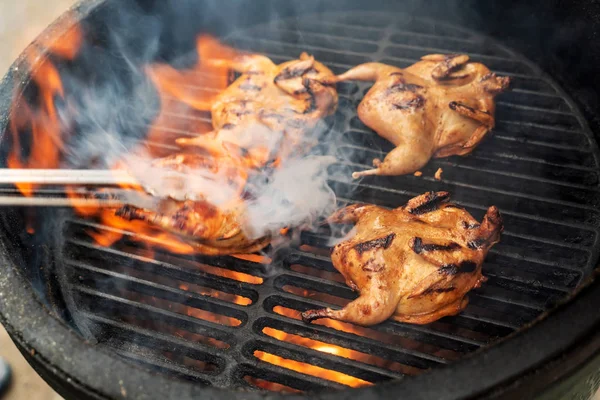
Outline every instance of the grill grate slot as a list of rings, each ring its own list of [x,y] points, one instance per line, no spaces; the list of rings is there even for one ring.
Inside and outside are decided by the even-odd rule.
[[[376,60],[405,67],[429,52],[463,52],[513,79],[513,91],[499,97],[496,130],[469,156],[432,160],[423,170],[423,176],[375,177],[353,182],[330,181],[341,203],[369,202],[393,208],[428,190],[449,190],[454,200],[480,219],[489,204],[499,205],[507,227],[502,240],[490,253],[482,269],[490,281],[470,294],[470,304],[463,313],[422,326],[389,321],[367,328],[324,318],[309,326],[300,320],[301,311],[329,306],[337,309],[356,297],[329,261],[328,229],[301,233],[299,243],[278,252],[271,266],[233,257],[212,257],[172,254],[166,250],[145,248],[138,234],[107,227],[92,220],[74,219],[66,221],[65,274],[74,302],[73,318],[79,328],[126,359],[156,371],[204,385],[255,390],[311,392],[373,384],[412,375],[455,361],[520,329],[573,290],[597,263],[596,244],[600,209],[598,201],[598,155],[588,128],[571,100],[534,65],[493,41],[458,27],[402,15],[339,13],[334,15],[312,16],[273,22],[233,34],[228,41],[243,49],[262,52],[277,62],[290,60],[306,50],[338,74],[357,64]],[[341,83],[339,112],[327,122],[340,161],[330,168],[347,173],[370,166],[373,158],[383,156],[393,147],[360,122],[354,110],[370,86],[364,83]],[[195,136],[211,129],[210,116],[168,98],[169,123],[154,130],[164,138]],[[109,248],[90,238],[89,231],[97,237],[123,236]],[[166,153],[176,151],[176,146],[155,143],[150,138],[147,145]],[[186,91],[207,91],[211,88],[185,86]],[[439,167],[444,171],[440,182],[432,177]],[[61,194],[49,188],[47,195]]]

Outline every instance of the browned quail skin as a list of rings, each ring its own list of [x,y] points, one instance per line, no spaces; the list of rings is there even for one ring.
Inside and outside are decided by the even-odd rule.
[[[465,210],[448,202],[449,194],[445,192],[430,192],[412,199],[404,206],[391,210],[374,205],[356,204],[340,210],[330,217],[330,223],[355,223],[355,236],[334,246],[331,257],[334,267],[343,275],[349,287],[359,292],[359,297],[339,310],[328,309],[310,310],[302,314],[304,321],[308,322],[321,318],[330,318],[365,326],[377,324],[390,318],[398,321],[419,324],[427,324],[445,316],[454,315],[464,309],[468,302],[467,293],[486,280],[481,271],[483,262],[489,249],[500,240],[503,224],[498,209],[493,206],[488,209],[481,224]]]
[[[380,63],[368,63],[357,66],[334,78],[335,82],[354,80],[375,82],[358,107],[358,117],[369,127],[395,145],[395,149],[388,153],[384,160],[374,159],[373,164],[375,168],[353,173],[354,178],[370,175],[400,175],[413,173],[421,168],[433,157],[437,158],[470,153],[494,126],[495,96],[509,88],[509,78],[496,76],[484,64],[469,62],[468,55],[447,55],[436,54],[425,56],[418,62],[404,69]]]
[[[300,145],[306,132],[315,127],[319,120],[335,112],[339,98],[334,84],[325,82],[332,79],[334,75],[327,67],[306,53],[302,53],[298,59],[286,62],[278,65],[265,56],[254,54],[240,55],[233,61],[223,61],[226,65],[242,75],[218,95],[211,108],[213,131],[195,138],[180,138],[176,142],[183,146],[192,146],[205,149],[212,153],[232,154],[238,152],[244,155],[253,167],[260,167],[275,157],[285,158],[295,151],[303,150]]]

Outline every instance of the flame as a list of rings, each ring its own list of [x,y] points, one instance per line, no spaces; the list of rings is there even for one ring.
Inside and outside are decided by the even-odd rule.
[[[103,229],[98,232],[89,230],[88,233],[100,246],[110,247],[126,235],[128,239],[151,247],[158,248],[180,254],[193,254],[195,251],[192,245],[183,242],[178,236],[157,229],[142,221],[130,221],[119,217],[115,215],[114,210],[108,209],[96,209],[96,212],[99,216],[101,223],[111,229]],[[91,211],[84,212],[80,209],[76,209],[79,213],[85,216],[89,216]]]
[[[370,357],[369,355],[334,345],[292,334],[268,327],[264,327],[262,332],[267,335],[275,338],[279,340],[289,342],[309,348],[326,353],[341,356],[347,358],[358,360],[364,360]]]
[[[229,63],[237,54],[234,50],[221,44],[215,39],[206,35],[200,35],[197,40],[198,63],[192,68],[187,70],[178,70],[167,64],[155,64],[146,68],[147,73],[157,89],[161,100],[161,110],[148,134],[148,141],[160,143],[174,139],[182,133],[165,135],[165,130],[175,130],[183,133],[192,132],[200,134],[210,132],[213,126],[204,119],[195,118],[196,112],[209,112],[217,95],[227,87],[231,76],[229,67]],[[181,115],[185,118],[175,118]],[[214,60],[221,60],[220,64]]]
[[[206,35],[200,35],[197,40],[198,63],[192,69],[180,71],[167,64],[158,64],[150,66],[147,70],[149,76],[155,84],[160,93],[167,98],[175,98],[197,110],[204,111],[209,111],[216,96],[229,85],[231,63],[238,53],[233,49],[223,45],[213,37]]]
[[[324,342],[307,338],[294,334],[290,334],[283,331],[268,327],[264,327],[262,332],[267,335],[275,338],[279,340],[284,341],[329,354],[361,362],[383,368],[408,374],[417,374],[420,370],[416,368],[408,366],[376,356]],[[338,327],[341,325],[335,324],[340,321],[329,320],[321,325],[330,325],[330,327]],[[351,332],[357,334],[360,330],[350,328]]]
[[[74,60],[83,44],[82,27],[75,24],[57,40],[48,40],[32,46],[26,51],[26,60],[32,67],[31,77],[38,90],[38,96],[34,105],[16,96],[10,114],[10,131],[13,144],[7,160],[9,168],[58,168],[69,133],[63,125],[57,103],[66,98],[65,86],[60,74],[60,61]],[[186,131],[189,136],[207,134],[212,128],[207,114],[219,93],[226,89],[231,79],[230,69],[239,53],[205,34],[197,39],[198,62],[191,69],[179,70],[165,64],[148,65],[145,71],[157,89],[161,102],[161,108],[146,136],[148,143],[172,143]],[[124,219],[116,215],[114,209],[78,207],[74,204],[74,209],[80,216],[93,219],[99,223],[86,231],[96,244],[103,247],[141,245],[140,251],[146,250],[148,256],[158,259],[162,256],[155,249],[183,255],[196,254],[195,247],[175,235],[156,228],[144,221]],[[353,387],[367,386],[373,383],[346,374],[257,350],[253,353],[258,359],[302,373],[341,383]],[[328,354],[378,365],[379,359],[364,353],[267,327],[262,330],[265,335]],[[241,157],[219,153],[219,147],[203,149],[207,156],[217,160],[220,168],[224,162],[232,172],[231,176],[241,182],[239,196],[248,177],[247,170],[264,164],[270,154],[264,149],[254,149]],[[242,324],[242,320],[215,312],[131,292],[129,297],[178,313],[218,324],[235,327]],[[183,291],[195,293],[248,307],[254,301],[248,297],[190,283],[167,281],[157,275],[146,279],[155,279]],[[263,278],[224,268],[179,259],[178,264],[189,262],[190,266],[206,273],[254,285],[263,284]],[[193,333],[174,328],[171,334],[224,348],[229,345],[212,338],[197,336]],[[284,385],[255,378],[252,382],[257,386],[273,390],[298,391]],[[265,255],[249,254],[234,254],[234,258],[257,263],[271,263],[271,259]],[[29,184],[18,184],[18,189],[26,196],[32,196],[37,188]],[[65,187],[67,197],[73,199],[82,197],[75,187]],[[122,185],[121,189],[142,191],[139,185]],[[122,162],[111,166],[115,170],[125,168]],[[270,167],[277,167],[281,161],[277,158]],[[279,232],[284,236],[290,232],[287,227]],[[43,56],[47,50],[53,58]],[[206,368],[200,361],[197,368]],[[311,294],[302,290],[303,295]]]
[[[21,98],[19,93],[15,94],[10,112],[10,122],[9,127],[13,143],[11,151],[7,158],[7,164],[9,168],[58,168],[60,161],[61,152],[64,142],[64,132],[59,119],[55,101],[59,98],[64,98],[64,88],[57,68],[44,53],[48,52],[64,60],[73,60],[82,44],[82,33],[79,25],[73,25],[73,19],[68,16],[61,21],[64,26],[72,25],[68,31],[58,38],[47,39],[42,38],[27,48],[25,52],[25,59],[31,69],[31,78],[38,90],[37,104],[31,105]],[[26,183],[19,183],[15,185],[24,196],[32,196],[36,186]],[[23,151],[27,144],[30,149],[29,154],[25,155]]]
[[[298,372],[317,377],[336,382],[355,388],[372,385],[372,382],[365,381],[337,371],[328,370],[324,368],[301,362],[284,358],[273,354],[257,350],[258,351],[254,351],[254,356],[263,361],[272,364],[282,366],[288,369]]]
[[[70,25],[65,34],[58,39],[48,39],[29,47],[26,52],[26,59],[32,67],[31,77],[38,89],[36,104],[28,104],[25,100],[13,102],[14,106],[11,110],[10,128],[13,145],[7,159],[8,168],[58,168],[61,163],[61,154],[69,134],[61,122],[61,114],[57,108],[57,99],[65,99],[65,88],[61,79],[59,62],[74,59],[83,43],[82,27],[67,18],[64,23]],[[186,133],[190,135],[205,133],[211,129],[210,119],[204,113],[209,110],[216,96],[228,86],[231,76],[230,69],[239,53],[233,49],[219,43],[216,39],[202,34],[197,40],[198,61],[194,67],[182,71],[165,64],[157,64],[146,67],[145,71],[156,87],[161,100],[161,106],[158,116],[147,132],[148,143],[169,142],[172,150],[176,138]],[[159,229],[144,221],[124,219],[116,215],[113,209],[104,209],[99,206],[77,206],[74,201],[73,206],[76,212],[83,217],[92,218],[111,229],[90,230],[89,234],[98,245],[111,246],[125,238],[151,248],[163,249],[178,254],[194,254],[201,250],[175,235]],[[260,151],[241,155],[223,154],[222,145],[200,151],[200,157],[209,160],[201,166],[215,169],[233,184],[237,193],[223,209],[235,208],[242,200],[242,194],[248,178],[248,170],[258,165],[267,156]],[[239,254],[234,257],[254,262],[270,263],[270,259],[265,256]],[[24,196],[32,196],[37,188],[27,183],[21,183],[16,186]],[[65,187],[67,197],[73,199],[81,197],[75,188]],[[121,189],[143,191],[141,185],[121,185]],[[128,163],[121,161],[111,167],[115,170],[123,170]],[[143,148],[153,156],[154,146],[147,149],[146,143],[141,143],[139,149]],[[54,57],[44,57],[46,50]],[[173,133],[170,138],[165,131]]]
[[[233,254],[232,256],[239,259],[254,262],[256,263],[269,264],[273,261],[272,260],[271,258],[265,255],[253,254]]]
[[[252,304],[252,300],[249,298],[220,291],[215,289],[204,287],[198,285],[186,283],[183,283],[178,286],[182,290],[189,291],[193,291],[197,293],[202,295],[220,299],[226,301],[245,306]]]
[[[298,394],[303,393],[302,391],[285,385],[274,382],[269,381],[251,376],[247,375],[243,379],[251,385],[259,388],[267,390],[276,392],[293,393]]]

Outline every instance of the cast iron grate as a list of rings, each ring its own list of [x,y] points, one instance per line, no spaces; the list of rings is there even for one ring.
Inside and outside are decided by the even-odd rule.
[[[302,233],[302,245],[279,252],[268,275],[263,265],[230,257],[185,256],[141,249],[130,232],[112,248],[95,244],[86,232],[113,230],[85,219],[69,220],[64,255],[74,318],[82,332],[125,358],[172,376],[218,387],[263,388],[292,391],[314,391],[365,382],[376,383],[411,375],[451,362],[522,327],[575,288],[597,262],[596,247],[599,216],[597,151],[589,128],[567,95],[534,65],[495,42],[460,28],[404,15],[341,13],[276,21],[233,34],[229,38],[236,46],[265,53],[278,63],[298,56],[303,50],[313,54],[337,73],[362,62],[380,61],[400,66],[410,65],[424,54],[464,52],[499,73],[513,77],[513,90],[498,99],[497,130],[471,156],[431,161],[423,171],[423,176],[379,177],[356,182],[331,182],[342,202],[368,202],[394,207],[427,190],[450,190],[454,199],[480,219],[487,205],[499,205],[507,226],[502,242],[491,251],[483,268],[490,281],[470,295],[470,306],[462,314],[421,327],[389,321],[366,329],[338,322],[308,325],[299,320],[299,311],[326,306],[341,306],[355,297],[327,259],[327,231]],[[340,106],[330,136],[338,141],[339,167],[361,170],[391,149],[391,145],[364,126],[356,117],[355,108],[369,85],[348,83],[340,86]],[[287,369],[266,361],[288,359]],[[438,167],[444,170],[441,182],[432,177]],[[296,344],[280,340],[285,335]]]

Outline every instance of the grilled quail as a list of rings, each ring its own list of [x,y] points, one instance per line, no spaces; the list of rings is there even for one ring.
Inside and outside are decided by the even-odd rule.
[[[436,158],[469,154],[495,124],[494,114],[495,108],[494,97],[508,88],[510,78],[497,76],[481,63],[469,62],[468,55],[445,55],[436,54],[425,56],[418,62],[405,69],[379,63],[368,63],[357,66],[332,79],[337,82],[349,80],[376,81],[358,107],[358,116],[368,126],[396,146],[382,161],[378,159],[373,160],[374,169],[353,173],[354,178],[369,175],[401,175],[415,172],[426,164],[432,156]]]
[[[302,53],[298,59],[276,65],[267,57],[260,55],[240,55],[233,61],[222,62],[242,75],[217,97],[211,108],[213,131],[194,139],[182,138],[176,141],[181,145],[202,147],[213,154],[227,154],[236,155],[244,160],[251,167],[259,167],[274,159],[287,157],[291,152],[301,150],[300,144],[304,139],[306,132],[315,127],[319,120],[333,113],[337,106],[338,97],[335,87],[331,84],[322,83],[328,78],[332,78],[333,74],[329,69],[309,55]],[[216,59],[213,63],[221,62]]]
[[[197,252],[208,255],[219,255],[256,252],[267,246],[271,238],[248,239],[242,229],[245,208],[240,195],[247,178],[245,170],[238,165],[234,158],[206,156],[195,154],[177,154],[154,161],[153,166],[161,169],[162,178],[166,178],[161,183],[161,198],[156,209],[144,209],[131,205],[127,205],[117,210],[116,215],[129,220],[141,220],[176,234],[194,247]],[[196,192],[188,195],[189,186],[193,186]],[[174,172],[169,175],[165,170]]]
[[[340,310],[325,309],[305,311],[302,315],[306,322],[325,317],[367,326],[379,323],[391,317],[398,321],[419,324],[427,324],[442,317],[459,313],[468,303],[466,293],[486,280],[481,271],[483,261],[489,249],[499,241],[503,225],[498,209],[493,206],[488,209],[482,223],[478,223],[467,211],[447,202],[450,194],[443,192],[430,192],[412,199],[404,206],[391,210],[372,205],[353,205],[340,210],[329,218],[332,223],[355,223],[355,236],[335,246],[332,253],[333,265],[344,277],[349,287],[360,292],[360,296]]]

